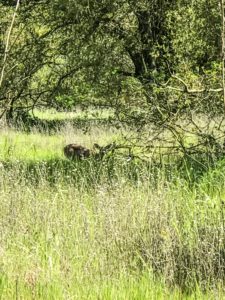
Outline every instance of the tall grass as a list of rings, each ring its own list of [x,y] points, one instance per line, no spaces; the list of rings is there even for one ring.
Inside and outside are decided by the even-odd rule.
[[[196,184],[190,186],[189,182],[176,171],[168,177],[164,169],[155,169],[124,161],[92,161],[68,162],[61,160],[28,163],[17,162],[5,163],[1,166],[0,189],[0,232],[1,236],[0,255],[1,266],[0,293],[2,299],[166,299],[191,299],[197,295],[199,299],[213,299],[224,296],[223,285],[225,272],[224,233],[224,203],[223,162],[218,166],[219,172],[215,170],[205,173]]]
[[[210,169],[211,162],[185,159],[181,164],[149,163],[128,159],[124,156],[109,156],[102,160],[90,159],[72,162],[63,158],[62,148],[66,143],[75,142],[90,146],[95,142],[106,145],[110,140],[120,138],[117,132],[111,129],[105,132],[99,129],[94,129],[92,134],[87,135],[81,131],[66,127],[53,136],[46,135],[35,132],[27,134],[5,129],[1,131],[0,152],[0,299],[7,299],[220,299],[225,298],[224,284],[225,270],[225,161],[215,162]]]

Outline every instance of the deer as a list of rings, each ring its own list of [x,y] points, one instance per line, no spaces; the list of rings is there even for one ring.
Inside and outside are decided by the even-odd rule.
[[[63,150],[64,152],[64,154],[68,159],[73,160],[87,158],[90,156],[90,151],[89,149],[77,144],[69,144],[65,146]]]
[[[104,155],[110,151],[113,151],[115,148],[115,144],[113,143],[108,145],[104,147],[99,146],[97,143],[94,143],[93,148],[93,150],[91,150],[85,147],[78,144],[70,144],[66,145],[63,149],[65,157],[71,160],[78,160],[88,158],[90,157],[101,158],[99,159],[103,158]],[[96,148],[99,151],[97,152],[96,153]]]

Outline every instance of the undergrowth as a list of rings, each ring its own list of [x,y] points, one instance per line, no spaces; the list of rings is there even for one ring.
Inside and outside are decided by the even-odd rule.
[[[225,298],[224,284],[225,274],[225,189],[224,181],[225,165],[223,160],[194,157],[184,157],[172,163],[160,160],[147,162],[122,156],[107,156],[102,160],[90,159],[75,161],[66,160],[62,155],[63,138],[61,136],[45,137],[42,145],[40,135],[28,136],[42,155],[34,155],[28,150],[26,155],[22,146],[26,139],[21,135],[12,133],[11,139],[5,137],[0,150],[1,155],[0,172],[0,299],[7,299],[216,299]],[[44,154],[45,147],[52,150],[50,157]],[[14,145],[11,155],[3,151]],[[24,148],[29,149],[29,143]]]
[[[219,164],[220,172],[212,169],[202,174],[193,186],[176,170],[167,171],[163,168],[140,165],[136,162],[117,161],[108,159],[104,161],[87,160],[75,162],[59,160],[26,163],[22,162],[4,162],[1,167],[0,192],[1,208],[0,212],[1,244],[0,250],[1,268],[1,294],[3,299],[19,297],[25,298],[56,299],[89,299],[124,299],[153,299],[158,292],[158,298],[171,297],[191,297],[193,290],[204,298],[204,292],[209,298],[212,293],[223,293],[223,285],[225,273],[224,194],[223,173],[223,162]],[[215,182],[210,189],[210,182]]]

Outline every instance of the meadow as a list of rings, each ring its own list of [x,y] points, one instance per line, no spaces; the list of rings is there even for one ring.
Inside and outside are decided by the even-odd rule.
[[[0,299],[152,299],[225,299],[225,162],[221,159],[211,164],[194,163],[187,160],[171,165],[166,163],[144,162],[137,159],[129,160],[126,155],[116,156],[110,155],[101,160],[91,158],[79,161],[70,161],[63,157],[63,146],[71,142],[78,142],[90,148],[96,142],[103,145],[122,139],[121,132],[113,127],[93,126],[87,133],[68,124],[53,134],[42,132],[34,128],[28,133],[2,126],[0,133]]]

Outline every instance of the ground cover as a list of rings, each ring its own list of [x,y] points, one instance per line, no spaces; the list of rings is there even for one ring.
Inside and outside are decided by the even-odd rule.
[[[212,164],[191,164],[187,160],[181,165],[156,164],[143,162],[137,159],[129,160],[125,157],[115,157],[111,156],[99,161],[92,158],[87,160],[71,162],[63,157],[62,146],[72,140],[90,146],[95,142],[105,143],[121,138],[115,129],[94,128],[88,134],[68,126],[54,135],[41,134],[37,131],[26,133],[5,128],[1,131],[0,154],[1,165],[0,170],[0,234],[1,238],[0,249],[0,298],[5,299],[186,299],[221,299],[225,298],[224,283],[225,257],[224,253],[225,237],[225,206],[225,165],[222,159]]]

